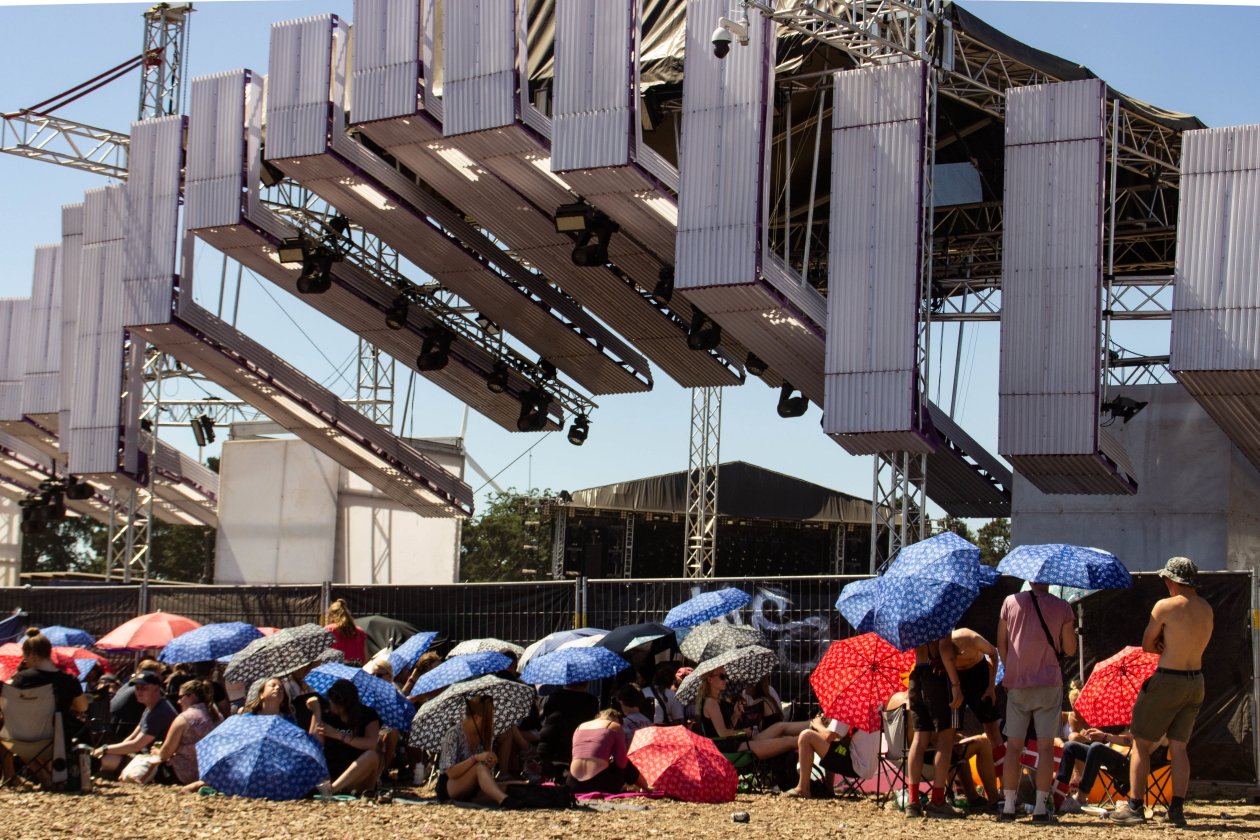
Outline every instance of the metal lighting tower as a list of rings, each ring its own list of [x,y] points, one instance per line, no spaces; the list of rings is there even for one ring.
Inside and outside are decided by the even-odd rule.
[[[684,578],[713,578],[715,573],[718,484],[722,390],[718,387],[692,388],[691,433],[689,459]]]
[[[188,41],[188,17],[194,10],[191,4],[174,6],[164,3],[151,8],[144,13],[145,25],[140,97],[138,120],[181,113],[181,108],[184,89],[184,62]]]

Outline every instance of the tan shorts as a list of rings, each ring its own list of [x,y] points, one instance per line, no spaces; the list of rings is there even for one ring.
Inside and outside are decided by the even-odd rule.
[[[1187,742],[1191,736],[1196,718],[1204,697],[1204,680],[1201,672],[1167,672],[1158,670],[1144,684],[1134,705],[1131,729],[1133,735],[1141,740],[1156,741],[1166,735],[1170,741]]]

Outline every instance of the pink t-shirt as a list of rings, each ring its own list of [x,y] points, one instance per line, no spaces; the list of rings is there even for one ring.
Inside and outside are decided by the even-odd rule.
[[[1007,628],[1007,656],[1004,662],[1004,675],[1002,683],[1007,689],[1062,686],[1062,674],[1056,650],[1050,646],[1032,601],[1034,592],[1024,591],[1008,596],[1004,601],[999,615]],[[1039,594],[1036,600],[1056,646],[1061,644],[1063,626],[1074,622],[1074,614],[1071,606],[1064,600],[1049,594]]]

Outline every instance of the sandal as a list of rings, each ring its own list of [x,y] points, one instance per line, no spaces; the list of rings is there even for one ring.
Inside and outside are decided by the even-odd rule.
[[[782,792],[782,795],[789,798],[808,798],[796,788],[794,787]]]

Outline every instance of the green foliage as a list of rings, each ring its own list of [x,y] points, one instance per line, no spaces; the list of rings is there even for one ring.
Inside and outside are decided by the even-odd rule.
[[[108,528],[101,522],[77,515],[58,521],[33,534],[23,535],[22,542],[21,571],[26,572],[83,572],[104,574]],[[191,582],[211,582],[213,578],[215,530],[206,526],[172,525],[158,521],[154,523],[151,535],[150,575],[151,579]]]
[[[996,566],[1000,561],[1011,549],[1011,535],[1010,520],[1006,518],[998,518],[990,521],[980,528],[975,543],[981,550],[981,559],[983,563]]]
[[[476,518],[463,524],[460,555],[460,578],[465,581],[494,581],[539,579],[547,577],[551,563],[552,523],[549,501],[551,492],[534,489],[524,494],[510,488],[506,493],[492,495]]]

